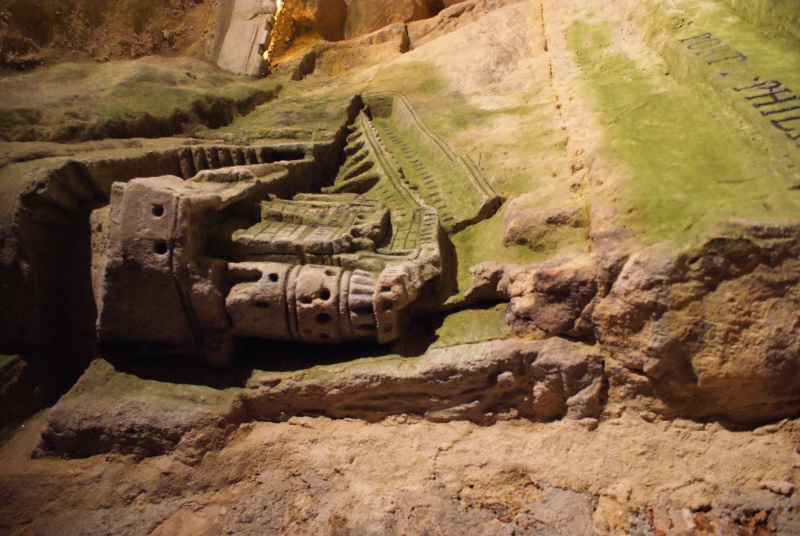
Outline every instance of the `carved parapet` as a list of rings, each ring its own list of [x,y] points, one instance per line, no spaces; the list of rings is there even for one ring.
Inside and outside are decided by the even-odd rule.
[[[412,283],[405,270],[387,267],[377,280],[373,274],[361,270],[351,271],[335,267],[311,265],[297,266],[281,263],[249,262],[245,263],[231,263],[228,268],[232,279],[241,281],[233,286],[226,299],[226,308],[235,336],[266,338],[276,340],[291,340],[308,343],[333,343],[354,340],[376,340],[380,342],[389,342],[399,337],[405,309],[415,296],[416,290],[407,286]]]
[[[202,257],[204,215],[225,207],[224,197],[230,201],[247,194],[242,185],[232,188],[227,185],[183,181],[174,175],[147,179],[136,179],[126,184],[116,183],[112,190],[109,224],[108,259],[104,270],[98,322],[98,332],[101,342],[143,343],[149,346],[173,348],[202,355],[209,361],[226,361],[231,350],[227,335],[230,325],[224,310],[224,263],[217,259]]]
[[[335,264],[333,257],[340,254],[361,251],[373,251],[386,240],[390,231],[390,215],[384,204],[377,200],[362,199],[354,195],[342,195],[336,196],[299,194],[291,202],[274,198],[261,204],[261,221],[249,228],[236,231],[233,235],[233,256],[240,260],[282,260],[323,264]]]
[[[439,273],[438,242],[428,244],[437,260],[416,250],[383,251],[391,236],[389,213],[383,202],[354,195],[297,195],[293,201],[269,198],[271,175],[261,176],[263,164],[231,168],[226,176],[217,172],[201,173],[187,182],[172,175],[114,184],[111,201],[109,259],[104,271],[98,331],[102,343],[142,344],[147,348],[196,354],[213,363],[226,363],[232,355],[235,337],[252,337],[313,343],[330,343],[361,339],[386,343],[399,338],[408,310],[422,286]],[[233,231],[225,245],[225,216],[246,218],[255,202],[260,203],[260,223]],[[416,262],[431,264],[434,271],[422,269]],[[221,234],[208,231],[212,227],[221,230]],[[435,213],[428,224],[436,224]]]
[[[334,183],[322,188],[320,174],[309,172],[317,156],[313,146],[287,145],[268,147],[193,147],[179,150],[179,169],[185,180],[175,176],[136,179],[113,187],[109,220],[109,258],[103,277],[98,330],[102,344],[138,344],[194,354],[214,363],[225,363],[233,354],[234,341],[240,336],[321,344],[363,339],[386,343],[400,338],[411,311],[436,311],[453,287],[446,279],[454,276],[454,259],[443,257],[449,234],[494,212],[500,200],[476,170],[424,127],[405,98],[397,94],[373,95],[351,123]]]

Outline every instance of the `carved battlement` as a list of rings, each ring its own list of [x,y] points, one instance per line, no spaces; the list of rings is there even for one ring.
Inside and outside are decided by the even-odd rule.
[[[349,127],[342,163],[331,186],[310,194],[319,179],[305,177],[302,163],[315,160],[314,147],[192,147],[180,151],[181,178],[172,176],[138,179],[113,186],[109,236],[110,260],[105,268],[98,329],[101,341],[142,343],[201,356],[215,364],[229,361],[238,336],[314,343],[328,343],[364,339],[385,343],[400,338],[412,305],[423,295],[443,304],[441,276],[454,270],[441,255],[446,234],[491,214],[500,200],[482,178],[419,121],[407,101],[398,95],[372,95]],[[414,150],[425,154],[416,159]]]

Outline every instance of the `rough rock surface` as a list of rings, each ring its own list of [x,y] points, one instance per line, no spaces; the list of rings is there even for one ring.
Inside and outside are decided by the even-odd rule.
[[[48,389],[44,387],[47,381],[47,374],[46,367],[27,361],[19,356],[8,356],[0,355],[0,407],[4,408],[0,416],[0,431],[6,431],[28,416],[31,407],[43,407],[51,402],[48,398],[48,393],[59,389]]]
[[[660,401],[656,406],[667,415],[701,418],[723,418],[742,423],[755,423],[795,416],[800,399],[800,344],[797,312],[800,308],[797,228],[790,226],[763,226],[741,223],[730,237],[719,237],[677,254],[662,244],[625,256],[595,256],[566,261],[552,261],[504,272],[511,301],[505,318],[518,334],[558,335],[596,341],[608,359],[612,399],[623,400],[645,395]]]
[[[344,27],[344,36],[348,39],[368,34],[391,24],[399,22],[404,23],[427,18],[434,14],[429,4],[436,3],[424,0],[402,0],[394,2],[382,2],[378,0],[349,0],[347,4],[347,20]]]
[[[59,451],[74,457],[86,457],[111,451],[143,457],[162,455],[177,448],[184,463],[195,463],[210,449],[219,448],[245,417],[241,403],[228,393],[201,386],[180,386],[177,390],[126,374],[117,372],[110,364],[102,360],[96,360],[78,382],[48,413],[48,420],[35,455],[44,455]]]
[[[214,4],[213,0],[122,0],[111,4],[103,0],[39,0],[34,10],[27,0],[5,0],[0,5],[0,69],[27,70],[43,64],[68,59],[89,58],[103,62],[115,59],[136,58],[157,53],[184,52],[200,41],[209,22]]]
[[[465,420],[485,424],[504,418],[520,417],[538,421],[547,421],[567,416],[576,419],[598,417],[603,400],[605,383],[600,356],[590,347],[557,339],[535,342],[499,341],[432,350],[419,359],[385,365],[341,367],[341,373],[319,379],[256,373],[247,385],[255,390],[245,396],[247,406],[255,420],[283,420],[293,415],[324,415],[337,418],[361,418],[372,422],[399,413],[417,414],[434,421]]]
[[[765,0],[618,0],[469,0],[462,2],[297,1],[303,25],[266,81],[234,77],[187,57],[70,64],[0,78],[0,122],[8,142],[0,143],[0,306],[0,353],[21,356],[0,359],[1,417],[11,424],[0,444],[0,531],[4,534],[643,534],[800,534],[800,416],[799,316],[800,120],[792,103],[800,90],[800,51],[778,10]],[[98,356],[90,257],[103,255],[102,211],[112,184],[153,173],[184,176],[178,152],[278,142],[326,144],[343,136],[345,109],[371,94],[390,91],[405,94],[423,121],[507,200],[494,216],[453,233],[443,249],[456,263],[458,294],[412,320],[409,337],[392,346],[305,347],[246,341],[234,366],[214,371],[174,355]],[[218,2],[162,2],[141,21],[129,14],[154,4],[122,2],[112,11],[91,0],[41,2],[42,6],[86,5],[110,12],[23,10],[28,30],[16,25],[22,1],[0,0],[0,37],[1,45],[8,67],[27,70],[44,60],[131,57],[160,50],[179,53],[206,33],[208,45],[221,29],[201,21]],[[108,137],[180,135],[199,139],[106,139],[89,143],[48,143]],[[332,151],[322,167],[332,171],[346,156]],[[460,197],[445,194],[431,203],[454,208]],[[408,139],[407,156],[423,157],[423,147]],[[757,13],[757,27],[735,13]],[[55,31],[30,35],[41,22]]]
[[[637,385],[629,379],[631,373],[645,374],[650,380],[655,393],[667,406],[667,413],[703,418],[722,416],[740,422],[762,422],[795,415],[800,401],[800,275],[798,229],[754,226],[740,237],[714,239],[677,257],[666,256],[658,246],[631,255],[606,299],[599,302],[594,313],[597,337],[605,351],[629,372],[611,381]],[[621,393],[629,389],[620,384]]]
[[[284,423],[243,425],[221,452],[209,452],[195,465],[185,465],[178,453],[141,460],[111,455],[79,460],[29,459],[40,419],[29,422],[0,452],[0,530],[8,534],[183,534],[251,534],[276,533],[311,534],[550,534],[676,534],[676,527],[686,534],[796,534],[800,528],[797,512],[798,421],[789,421],[743,433],[689,421],[649,422],[630,412],[597,424],[568,420],[541,425],[518,419],[485,427],[466,422],[434,423],[401,416],[370,424],[358,420],[296,417]]]
[[[484,425],[517,417],[542,422],[563,418],[590,419],[598,418],[603,406],[606,386],[601,356],[588,346],[559,339],[544,341],[497,341],[432,350],[420,358],[355,365],[337,365],[295,373],[253,372],[243,389],[235,387],[220,390],[198,385],[183,385],[145,379],[117,370],[105,360],[96,360],[76,385],[49,411],[37,455],[66,455],[78,458],[111,451],[143,457],[160,455],[177,450],[188,464],[206,451],[219,449],[236,426],[251,420],[281,422],[295,416],[308,415],[379,421],[391,415],[412,414],[437,423],[463,419]]]

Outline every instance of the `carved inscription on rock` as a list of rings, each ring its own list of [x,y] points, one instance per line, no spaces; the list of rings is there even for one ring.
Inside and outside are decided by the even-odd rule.
[[[732,88],[735,92],[740,93],[764,117],[769,119],[773,127],[784,133],[791,140],[797,142],[800,138],[800,101],[795,93],[778,80],[771,80],[763,82],[756,82],[752,85]],[[796,143],[799,148],[800,143]]]
[[[705,33],[679,40],[682,43],[687,43],[686,48],[696,55],[700,57],[705,61],[707,65],[711,65],[728,61],[746,61],[747,57],[742,53],[734,49],[729,45],[725,44],[721,39],[715,37],[710,33]]]
[[[800,147],[800,102],[795,92],[777,79],[762,81],[759,76],[749,77],[750,83],[739,84],[731,89],[739,94],[768,121],[772,127],[784,133],[786,137]],[[708,32],[678,40],[689,51],[699,57],[709,66],[715,65],[724,68],[732,63],[739,63],[747,61],[747,56]],[[718,75],[726,78],[729,74],[728,70],[721,70]]]

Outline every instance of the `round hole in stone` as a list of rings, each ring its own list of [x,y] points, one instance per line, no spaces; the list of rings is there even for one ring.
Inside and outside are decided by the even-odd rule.
[[[326,269],[325,271],[325,275],[331,277],[336,275],[336,273],[334,270],[330,269]]]
[[[326,313],[320,313],[316,315],[315,319],[316,323],[322,325],[330,323],[332,319],[330,315]]]
[[[299,299],[300,303],[305,304],[309,304],[312,302],[312,298],[308,296],[301,296]]]
[[[160,204],[155,204],[153,205],[152,206],[152,214],[156,217],[160,217],[164,215],[165,211],[164,206]]]
[[[392,291],[392,286],[390,285],[382,285],[381,290],[383,292],[388,292]]]
[[[328,301],[326,300],[330,299],[331,295],[330,291],[326,288],[322,288],[320,291],[319,296],[323,301]]]
[[[388,333],[392,331],[392,326],[390,325],[385,325],[382,329],[383,332]]]
[[[257,301],[253,303],[256,308],[258,308],[265,309],[270,307],[270,306],[269,302],[263,301]]]
[[[157,241],[154,245],[154,252],[160,255],[165,255],[168,251],[168,246],[166,242],[164,241]]]
[[[269,281],[274,282],[278,282],[279,278],[278,274],[276,273],[270,273],[268,276]]]

